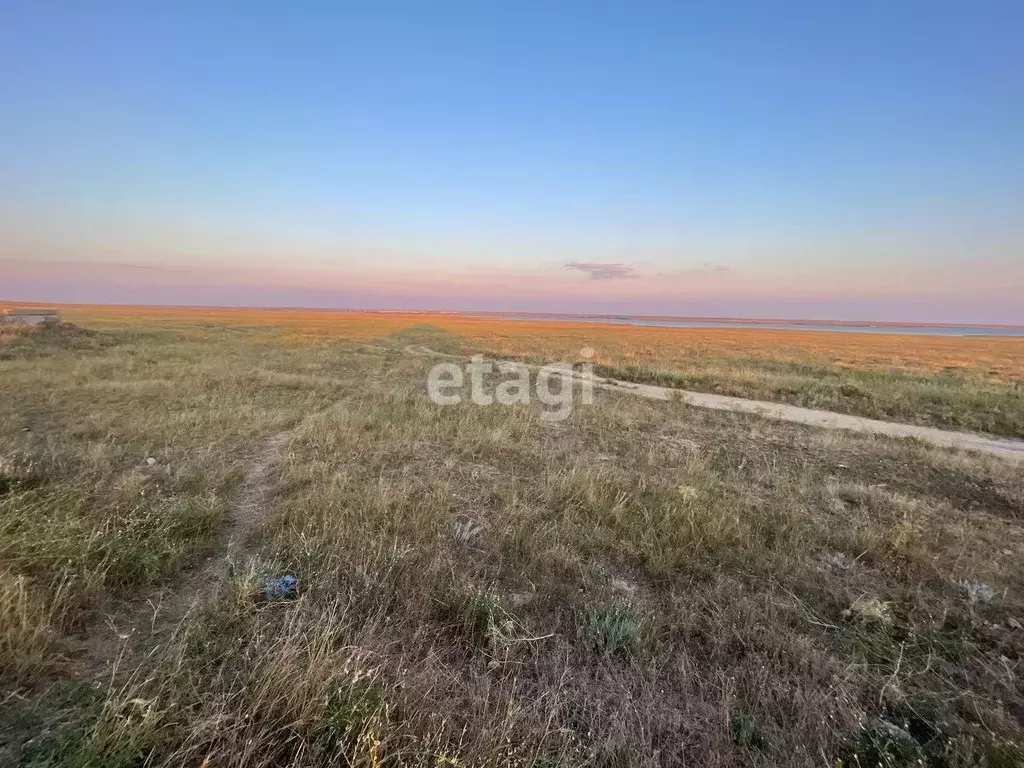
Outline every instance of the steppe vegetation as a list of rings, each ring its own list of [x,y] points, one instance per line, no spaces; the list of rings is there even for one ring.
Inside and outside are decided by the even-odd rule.
[[[193,328],[197,323],[240,328],[288,343],[331,344],[339,339],[366,341],[423,323],[446,332],[432,338],[443,351],[462,354],[479,352],[537,363],[578,360],[583,346],[594,348],[599,372],[610,377],[698,391],[778,402],[898,422],[1024,438],[1024,338],[916,336],[810,331],[777,331],[753,329],[694,329],[528,321],[440,314],[223,310],[187,310],[168,308],[146,315],[170,327]],[[119,328],[145,322],[133,308],[63,308],[66,317],[103,327]]]
[[[40,766],[878,766],[1011,766],[1024,764],[1024,481],[1019,464],[827,431],[605,392],[561,423],[542,421],[537,406],[437,406],[424,395],[429,359],[402,352],[409,345],[526,356],[569,358],[588,343],[614,368],[636,353],[670,361],[668,344],[685,360],[696,338],[625,329],[523,327],[459,318],[310,313],[62,308],[62,316],[89,328],[8,333],[0,344],[0,682],[0,764]],[[921,377],[939,354],[962,358],[1009,414],[1020,364],[1018,341],[941,352],[909,346],[891,377]],[[767,343],[700,332],[728,378],[765,353]],[[776,352],[796,377],[813,356],[885,355],[843,335],[854,351],[823,352],[794,337]],[[240,497],[255,499],[256,526],[230,563],[224,561],[224,533],[237,527]],[[299,577],[296,599],[267,600],[264,579],[285,573]],[[973,401],[955,411],[965,424],[1003,424]]]

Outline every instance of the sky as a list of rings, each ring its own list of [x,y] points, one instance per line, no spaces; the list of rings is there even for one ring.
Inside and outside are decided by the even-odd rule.
[[[487,310],[1024,324],[1024,4],[1016,1],[868,0],[858,3],[774,2],[548,1],[222,3],[0,2],[0,299],[49,302]]]

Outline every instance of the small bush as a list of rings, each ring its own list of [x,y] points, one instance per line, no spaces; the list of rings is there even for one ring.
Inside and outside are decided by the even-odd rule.
[[[844,397],[858,399],[870,399],[872,394],[856,384],[844,383],[839,386],[839,393]]]

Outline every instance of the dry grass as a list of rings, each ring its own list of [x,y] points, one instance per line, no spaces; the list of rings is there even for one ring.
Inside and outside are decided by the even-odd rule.
[[[17,694],[0,705],[8,762],[31,765],[288,766],[366,765],[621,766],[691,765],[1008,766],[1023,761],[1024,689],[1020,682],[1024,611],[1024,482],[1014,465],[927,449],[913,443],[861,438],[604,392],[565,422],[550,424],[532,407],[436,406],[423,395],[429,360],[319,334],[299,335],[307,344],[284,343],[296,329],[265,320],[235,329],[164,327],[138,316],[132,327],[78,340],[38,335],[0,363],[0,420],[5,484],[0,492],[0,562],[6,573],[0,605],[0,673]],[[251,563],[234,571],[180,625],[154,633],[145,621],[125,640],[95,616],[145,602],[153,587],[170,589],[209,552],[249,464],[271,436],[285,432]],[[102,634],[118,662],[90,682],[50,684],[91,666],[81,633]],[[265,575],[298,574],[299,599],[275,603],[260,599]],[[408,330],[380,345],[445,341]]]
[[[260,328],[302,336],[343,337],[357,342],[380,338],[425,323],[472,342],[474,347],[494,347],[514,356],[538,355],[561,360],[575,358],[581,346],[591,344],[610,365],[648,365],[654,362],[697,357],[748,359],[800,364],[813,364],[828,361],[844,367],[929,374],[960,370],[1011,383],[1024,377],[1024,339],[1009,337],[910,336],[838,332],[741,329],[697,329],[629,326],[565,322],[513,321],[494,318],[400,312],[339,312],[325,311],[76,306],[61,308],[66,318],[100,328],[160,325],[173,328],[201,326]]]
[[[269,342],[306,346],[327,346],[340,340],[371,341],[392,337],[417,339],[418,330],[429,325],[429,342],[449,352],[477,352],[538,362],[577,360],[582,347],[593,347],[600,370],[607,376],[707,392],[781,402],[887,420],[1024,437],[1024,338],[911,336],[835,332],[635,327],[581,323],[513,321],[434,314],[164,308],[155,310],[117,307],[64,307],[64,316],[92,327],[131,327],[156,321],[182,335],[201,333],[202,327],[237,327]]]

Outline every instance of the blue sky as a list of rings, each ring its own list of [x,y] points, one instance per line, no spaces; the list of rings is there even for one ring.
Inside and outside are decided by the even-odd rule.
[[[0,30],[0,225],[0,299],[216,303],[491,308],[696,314],[823,316],[1024,323],[1024,45],[1024,4],[905,1],[855,3],[725,3],[197,3],[3,3]]]

